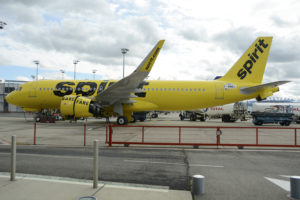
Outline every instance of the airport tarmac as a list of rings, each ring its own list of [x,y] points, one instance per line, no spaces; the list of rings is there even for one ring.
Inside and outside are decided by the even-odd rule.
[[[280,182],[289,185],[288,177],[292,175],[300,175],[300,148],[268,148],[264,149],[252,148],[238,149],[234,147],[227,148],[207,147],[198,149],[188,146],[179,147],[163,146],[134,146],[126,147],[116,145],[109,149],[105,143],[105,120],[87,120],[87,147],[83,147],[83,120],[73,124],[65,120],[54,124],[37,124],[37,145],[33,145],[33,120],[25,120],[20,116],[11,116],[0,114],[0,139],[2,143],[0,147],[0,172],[9,172],[9,144],[11,135],[17,135],[18,150],[17,159],[17,173],[36,174],[45,176],[64,177],[88,180],[92,180],[92,141],[97,138],[100,142],[99,155],[99,177],[101,181],[119,183],[152,185],[174,191],[183,191],[188,192],[190,188],[190,176],[197,174],[206,176],[206,192],[200,199],[288,199],[289,188],[276,183]],[[224,124],[217,120],[202,122],[181,121],[174,117],[170,120],[167,116],[160,116],[159,118],[146,122],[135,124],[158,125],[176,125],[193,126],[197,125],[216,126],[254,126],[251,122],[228,123]],[[299,125],[294,124],[290,127],[298,127]],[[272,127],[276,125],[266,125]]]

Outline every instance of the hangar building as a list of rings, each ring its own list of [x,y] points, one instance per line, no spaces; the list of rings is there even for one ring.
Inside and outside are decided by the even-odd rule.
[[[22,108],[14,105],[9,104],[5,99],[5,98],[9,93],[13,91],[20,85],[26,81],[7,80],[4,81],[4,82],[0,80],[0,112],[23,112]]]

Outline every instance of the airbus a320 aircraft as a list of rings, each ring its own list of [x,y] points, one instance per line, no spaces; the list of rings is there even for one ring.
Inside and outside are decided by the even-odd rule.
[[[261,100],[266,98],[279,90],[278,86],[290,81],[279,81],[265,84],[261,84],[266,64],[272,41],[272,37],[259,37],[254,42],[242,56],[224,76],[216,80],[210,81],[180,81],[144,80],[150,72],[155,61],[164,43],[164,40],[159,41],[137,68],[137,69],[128,76],[118,81],[111,80],[107,81],[63,80],[42,80],[25,83],[16,90],[9,94],[6,99],[9,103],[22,107],[26,111],[40,111],[43,109],[60,109],[62,115],[66,118],[106,117],[117,116],[117,123],[123,125],[131,121],[133,112],[158,110],[163,111],[169,111],[192,110],[226,104],[243,100],[255,98]]]

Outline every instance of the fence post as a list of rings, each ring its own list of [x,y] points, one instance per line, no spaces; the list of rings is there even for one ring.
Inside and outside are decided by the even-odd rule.
[[[221,145],[220,144],[220,137],[222,134],[222,130],[221,132],[220,127],[217,127],[216,134],[217,142],[217,146]]]
[[[94,140],[94,163],[93,161],[94,167],[93,165],[94,171],[94,175],[93,188],[97,188],[98,186],[98,155],[99,157],[98,153],[99,155],[98,148],[98,140]]]
[[[181,127],[179,127],[179,144],[181,144]]]
[[[256,126],[256,145],[258,145],[258,128]]]
[[[11,147],[11,170],[10,179],[11,181],[15,181],[16,167],[16,136],[14,136],[16,135],[12,136]]]
[[[295,146],[297,146],[297,128],[295,128],[294,134],[295,142]]]
[[[105,125],[106,129],[106,140],[105,141],[107,145],[108,142],[108,125],[107,124]]]
[[[109,147],[112,147],[112,134],[113,130],[112,129],[112,125],[109,125]]]
[[[36,122],[34,122],[34,145],[36,145]]]
[[[142,143],[144,143],[144,125],[142,128]]]
[[[84,123],[84,146],[86,146],[86,123]]]

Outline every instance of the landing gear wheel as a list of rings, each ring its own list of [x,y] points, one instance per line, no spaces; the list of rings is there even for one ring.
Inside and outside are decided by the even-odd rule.
[[[132,116],[131,122],[129,123],[135,123],[137,121],[135,117],[136,116]]]
[[[158,116],[158,114],[157,113],[153,113],[151,116],[151,118],[157,118]]]
[[[183,121],[184,120],[184,116],[181,114],[179,114],[180,120]]]
[[[126,117],[122,116],[121,116],[117,118],[117,124],[120,125],[126,125],[128,123],[128,119]]]
[[[192,114],[190,116],[190,121],[196,121],[196,115]]]

